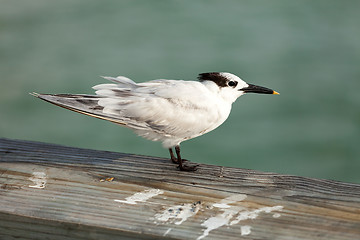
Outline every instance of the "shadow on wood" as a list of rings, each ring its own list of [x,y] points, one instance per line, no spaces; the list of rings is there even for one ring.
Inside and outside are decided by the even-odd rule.
[[[0,239],[111,239],[115,238],[130,239],[298,239],[357,239],[360,235],[360,186],[355,184],[260,172],[249,170],[206,165],[200,165],[197,172],[180,172],[168,159],[75,148],[43,143],[4,139],[0,139]]]

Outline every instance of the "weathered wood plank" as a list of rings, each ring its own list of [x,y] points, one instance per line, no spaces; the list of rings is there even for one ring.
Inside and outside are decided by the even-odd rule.
[[[124,239],[263,239],[358,239],[360,235],[360,186],[355,184],[260,172],[249,170],[206,165],[200,165],[197,172],[181,172],[167,159],[74,148],[34,142],[0,139],[0,239],[110,239],[122,237]]]

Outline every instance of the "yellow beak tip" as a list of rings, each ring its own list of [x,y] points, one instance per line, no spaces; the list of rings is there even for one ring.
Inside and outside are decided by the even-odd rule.
[[[281,94],[275,91],[273,91],[273,94],[278,95],[279,95]]]

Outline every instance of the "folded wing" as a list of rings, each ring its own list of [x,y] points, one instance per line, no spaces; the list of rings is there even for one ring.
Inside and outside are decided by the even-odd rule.
[[[203,99],[209,96],[205,87],[199,82],[195,82],[168,80],[156,80],[138,84],[127,78],[123,77],[111,78],[113,77],[103,77],[115,83],[111,84],[101,84],[93,87],[96,91],[96,95],[72,94],[43,94],[33,93],[33,95],[41,99],[61,107],[90,116],[110,121],[127,127],[132,129],[139,135],[151,140],[158,141],[164,141],[165,138],[183,140],[193,138],[215,128],[220,116],[216,108],[209,108],[211,99]]]

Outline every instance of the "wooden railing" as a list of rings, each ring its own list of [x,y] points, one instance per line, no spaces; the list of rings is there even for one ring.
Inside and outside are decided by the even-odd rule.
[[[44,143],[4,139],[0,139],[0,239],[242,239],[360,239],[360,185],[342,182],[260,172],[251,170],[207,165],[199,165],[197,172],[181,172],[167,159],[68,147]]]

